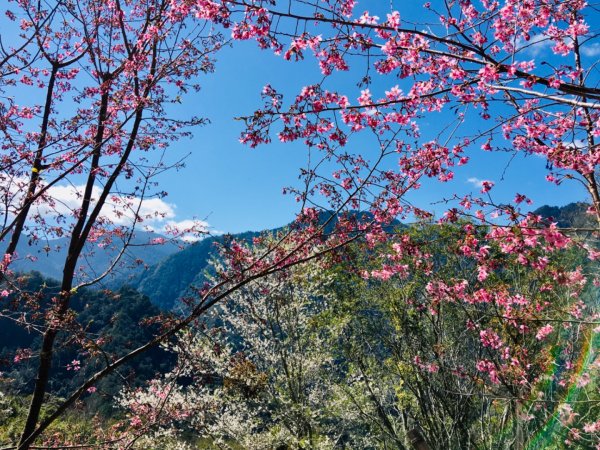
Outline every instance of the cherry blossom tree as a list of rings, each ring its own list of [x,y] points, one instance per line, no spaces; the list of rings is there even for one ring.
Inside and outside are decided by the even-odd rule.
[[[501,310],[509,309],[502,322],[522,330],[520,341],[507,346],[504,362],[478,357],[476,368],[491,384],[502,383],[501,371],[511,379],[522,369],[525,377],[513,393],[517,398],[529,397],[536,377],[532,358],[536,351],[526,346],[523,340],[544,341],[577,324],[593,341],[598,317],[593,305],[583,303],[579,294],[588,279],[598,283],[596,266],[563,271],[549,264],[554,254],[574,245],[584,247],[593,262],[599,257],[594,236],[585,242],[519,208],[530,200],[517,191],[512,204],[494,202],[494,182],[482,180],[480,196],[455,195],[442,199],[450,206],[442,221],[456,222],[462,217],[470,218],[456,244],[464,257],[475,260],[476,279],[458,278],[448,285],[431,268],[431,257],[406,237],[390,236],[383,226],[395,217],[427,216],[427,212],[408,203],[408,194],[433,179],[446,183],[453,179],[455,166],[467,164],[474,150],[541,156],[547,160],[547,182],[558,184],[572,180],[581,184],[589,195],[591,216],[600,219],[598,180],[599,93],[593,67],[596,31],[591,28],[597,15],[594,8],[581,1],[565,2],[476,2],[472,1],[426,2],[422,18],[406,17],[400,12],[348,1],[294,5],[245,2],[248,20],[241,29],[288,60],[314,57],[325,77],[288,101],[272,86],[264,87],[265,106],[245,119],[248,127],[241,140],[253,146],[269,142],[274,133],[282,141],[301,140],[323,158],[304,174],[306,189],[294,192],[300,201],[309,203],[328,202],[334,208],[346,203],[352,208],[370,211],[381,228],[367,232],[367,242],[392,241],[392,251],[382,257],[381,266],[364,272],[365,277],[383,280],[408,279],[417,271],[429,272],[428,297],[432,304],[493,305]],[[559,307],[558,298],[540,305],[524,286],[511,285],[507,290],[478,285],[513,262],[570,288],[570,304]],[[355,99],[335,86],[339,71],[362,72],[363,89]],[[484,348],[502,348],[497,330],[473,328]],[[423,138],[422,123],[430,123],[436,114],[445,122],[434,139]],[[372,133],[374,145],[365,152],[355,136]],[[553,319],[535,315],[547,307],[567,313]],[[573,374],[572,384],[585,385],[590,378],[590,374]],[[507,306],[507,296],[517,295],[522,305]],[[540,45],[548,51],[547,60],[534,57]],[[525,444],[523,433],[512,443],[518,448]],[[517,400],[514,413],[519,418],[524,405]],[[303,31],[290,37],[286,31],[292,26]],[[331,161],[337,166],[334,171],[324,171]],[[559,290],[543,284],[553,294]],[[588,229],[597,237],[597,226]],[[257,30],[250,24],[264,24]],[[364,11],[371,6],[377,13]],[[506,363],[512,358],[520,364]]]
[[[378,4],[360,6],[353,0],[303,1],[234,0],[70,1],[38,2],[18,0],[6,14],[20,34],[18,45],[1,49],[0,70],[1,107],[0,130],[4,133],[2,182],[5,222],[0,236],[9,241],[2,267],[7,294],[19,288],[10,279],[10,263],[22,234],[71,237],[60,296],[44,318],[45,329],[38,374],[28,419],[18,448],[26,448],[95,381],[133,357],[173,335],[247,283],[364,238],[374,254],[378,244],[389,240],[392,250],[380,255],[377,265],[361,271],[362,277],[384,280],[408,277],[413,270],[426,270],[430,259],[407,238],[388,231],[393,220],[433,216],[424,205],[412,205],[409,194],[433,181],[451,182],[456,166],[468,164],[472,151],[506,151],[546,158],[549,183],[579,182],[589,194],[591,214],[600,222],[600,196],[597,183],[599,150],[596,140],[600,132],[599,99],[593,54],[596,50],[595,8],[580,0],[427,1],[417,18]],[[130,235],[131,227],[115,227],[105,210],[116,207],[117,218],[127,214],[136,221],[151,178],[164,164],[145,160],[146,151],[162,149],[202,120],[171,120],[169,104],[193,86],[199,73],[212,71],[211,55],[229,35],[234,40],[255,40],[260,47],[293,62],[302,59],[313,59],[323,74],[289,101],[271,84],[263,88],[264,106],[246,117],[241,141],[253,147],[269,142],[275,134],[280,141],[303,141],[309,153],[308,165],[301,171],[301,183],[288,189],[302,206],[296,225],[258,257],[241,244],[231,241],[225,250],[226,268],[217,282],[199,290],[186,318],[164,321],[164,332],[146,345],[107,364],[106,368],[88,381],[40,424],[39,420],[56,334],[69,324],[69,298],[76,287],[74,273],[86,241]],[[600,255],[593,241],[584,242],[520,208],[528,202],[526,193],[516,192],[513,203],[494,201],[494,182],[482,180],[481,195],[449,195],[443,222],[457,222],[462,217],[472,218],[455,244],[465,257],[473,259],[478,283],[484,283],[506,261],[554,278],[566,286],[582,286],[597,275],[575,270],[556,270],[549,262],[553,253],[574,246],[585,247],[592,261]],[[476,301],[504,309],[519,296],[520,310],[506,309],[505,319],[530,337],[545,340],[559,327],[577,320],[591,329],[596,319],[579,301],[577,288],[560,322],[532,328],[529,323],[538,319],[535,299],[521,293],[482,287]],[[463,290],[465,279],[441,286],[431,273],[431,301],[474,303],[472,284]],[[78,206],[66,214],[52,198],[52,189],[68,181],[76,185],[82,180]],[[16,90],[41,89],[47,99],[41,104],[18,104],[13,97]],[[358,96],[342,90],[336,82],[345,71],[363,87]],[[483,377],[498,373],[499,366],[488,358],[476,361]],[[423,124],[437,116],[445,125],[425,134]],[[536,58],[532,48],[545,47],[550,55],[548,61]],[[507,361],[521,358],[518,347],[509,347]],[[114,194],[120,185],[130,186],[126,196]],[[488,333],[480,337],[494,347],[495,337]],[[336,212],[324,220],[319,210],[325,208]],[[525,360],[521,375],[529,380]]]
[[[26,233],[27,239],[34,240],[65,236],[69,238],[59,295],[46,310],[36,309],[34,297],[22,322],[35,321],[42,330],[41,348],[33,350],[39,355],[39,366],[29,412],[19,447],[27,448],[38,421],[46,390],[57,334],[65,331],[82,332],[69,309],[71,296],[81,287],[101,280],[118,262],[132,238],[136,223],[160,213],[143,208],[144,202],[152,195],[153,177],[169,166],[160,154],[171,142],[189,133],[189,128],[203,123],[202,119],[173,120],[169,117],[169,104],[177,95],[195,87],[198,74],[212,71],[212,54],[221,46],[221,37],[204,29],[201,24],[187,30],[180,17],[167,14],[170,2],[161,1],[139,4],[128,2],[39,2],[22,1],[13,3],[6,11],[7,29],[19,37],[8,48],[3,46],[1,88],[4,96],[0,126],[3,136],[2,172],[3,223],[0,238],[7,243],[2,265],[3,297],[16,296],[20,314],[26,300],[10,270],[10,263],[17,258],[17,245]],[[85,245],[91,243],[98,247],[109,246],[118,241],[121,249],[104,274],[78,274]],[[28,95],[44,98],[41,103],[29,100]],[[65,189],[73,201],[65,203]],[[88,339],[82,334],[82,343],[89,345]],[[152,149],[158,156],[148,156]]]
[[[270,84],[264,90],[265,106],[246,118],[247,129],[240,140],[252,146],[268,143],[274,134],[282,142],[302,140],[316,156],[316,163],[302,173],[306,186],[293,192],[301,203],[370,211],[374,219],[365,235],[370,244],[390,240],[394,249],[382,259],[381,266],[365,272],[363,276],[384,280],[410,277],[415,270],[428,270],[430,257],[404,237],[390,236],[384,226],[397,217],[428,216],[422,205],[408,203],[409,193],[435,179],[445,184],[454,178],[454,167],[467,164],[473,151],[507,151],[517,155],[537,155],[547,160],[547,181],[559,185],[573,179],[586,189],[591,205],[589,212],[597,221],[600,217],[598,186],[598,91],[593,58],[596,49],[595,8],[581,1],[426,2],[422,17],[404,17],[401,11],[386,10],[373,4],[357,6],[353,0],[327,3],[243,2],[247,19],[233,31],[291,60],[313,57],[323,73],[323,80],[308,86],[289,101]],[[476,280],[457,279],[449,286],[430,272],[429,297],[435,303],[489,304],[505,310],[507,295],[516,295],[524,309],[510,306],[503,323],[511,323],[535,341],[549,340],[558,330],[578,323],[593,340],[598,314],[580,299],[580,289],[591,280],[598,284],[594,263],[584,270],[558,270],[549,263],[553,254],[574,245],[584,247],[593,262],[599,257],[595,238],[585,242],[534,215],[520,210],[530,199],[517,191],[512,203],[494,201],[494,182],[482,180],[480,196],[452,196],[442,199],[450,205],[442,221],[457,222],[461,216],[470,218],[456,244],[464,257],[475,259]],[[533,310],[541,311],[532,293],[512,285],[508,291],[483,286],[474,299],[469,293],[508,263],[514,263],[575,289],[568,297],[572,304],[560,307],[567,314],[557,319],[536,317]],[[527,379],[534,380],[533,350],[516,343],[504,356],[517,358]],[[359,73],[363,90],[354,99],[336,85],[340,72]],[[515,376],[516,365],[480,358],[476,366],[481,374],[494,375],[493,385],[500,370]],[[423,123],[429,123],[436,114],[445,122],[435,138],[424,138]],[[494,348],[502,338],[493,330],[478,330],[483,347]],[[373,145],[366,151],[359,135],[371,134]],[[517,389],[517,397],[530,394],[530,380]],[[546,48],[546,59],[534,58],[539,47]],[[516,438],[517,447],[523,444],[523,435]],[[556,299],[545,306],[558,307]],[[588,229],[597,237],[596,225]],[[371,6],[378,12],[364,11]]]
[[[3,96],[0,127],[4,139],[1,172],[3,205],[0,238],[7,244],[2,263],[3,315],[43,334],[40,349],[28,349],[15,356],[15,363],[24,358],[37,358],[39,362],[31,402],[18,448],[28,448],[43,431],[98,380],[137,355],[173,335],[227,295],[253,279],[329,249],[311,247],[317,230],[305,229],[284,238],[297,244],[289,249],[271,248],[279,259],[249,262],[234,242],[230,248],[237,272],[226,274],[218,284],[203,292],[187,317],[164,321],[161,335],[127,355],[110,355],[104,369],[88,380],[47,417],[39,421],[59,333],[75,334],[82,349],[91,357],[103,344],[87,334],[69,307],[71,298],[81,287],[97,283],[115,268],[133,238],[137,224],[162,214],[146,207],[147,198],[165,195],[157,191],[153,177],[170,167],[163,154],[170,143],[190,134],[190,128],[204,123],[203,118],[174,119],[172,105],[190,90],[197,89],[199,75],[213,71],[212,55],[222,46],[224,38],[214,27],[226,10],[205,5],[178,4],[170,1],[136,2],[118,1],[104,2],[48,2],[14,1],[5,12],[7,32],[18,36],[16,41],[3,38],[0,88]],[[36,293],[24,292],[9,265],[19,257],[16,250],[20,240],[50,239],[63,236],[69,239],[59,294],[47,308],[40,306]],[[81,272],[80,264],[89,243],[96,249],[115,245],[120,251],[106,270],[98,274]],[[174,235],[205,232],[199,227],[173,231]],[[69,367],[76,371],[84,362],[79,361]],[[44,98],[39,105],[34,99]]]

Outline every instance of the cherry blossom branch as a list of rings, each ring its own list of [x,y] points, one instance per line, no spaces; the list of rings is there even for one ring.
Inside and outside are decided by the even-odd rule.
[[[551,95],[536,91],[529,90],[521,88],[511,87],[503,85],[485,85],[492,89],[514,92],[541,98],[559,103],[567,104],[573,106],[585,108],[596,109],[600,109],[600,103],[592,103],[569,99],[563,97],[559,97]]]
[[[548,87],[552,86],[551,81],[544,77],[542,77],[518,70],[513,71],[508,65],[500,63],[493,58],[489,53],[478,47],[466,44],[460,41],[438,36],[430,32],[421,31],[413,29],[398,27],[394,27],[387,25],[345,20],[340,18],[328,18],[324,16],[313,17],[269,9],[268,13],[274,16],[308,22],[318,22],[327,23],[337,26],[346,26],[352,28],[359,28],[384,31],[396,33],[404,33],[421,36],[436,42],[452,47],[457,47],[465,51],[480,55],[489,64],[496,67],[500,72],[505,73],[511,71],[519,78],[530,80],[534,82]],[[572,94],[600,99],[600,89],[568,83],[561,82],[556,89]],[[232,4],[243,6],[251,10],[258,10],[261,8],[255,5],[237,1],[231,1]],[[455,59],[461,59],[461,55],[453,54],[449,55]],[[477,62],[481,64],[486,64],[486,62],[474,60],[473,62]]]

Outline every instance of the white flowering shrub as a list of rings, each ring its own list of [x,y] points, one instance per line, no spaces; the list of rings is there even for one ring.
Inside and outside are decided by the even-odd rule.
[[[158,440],[179,436],[182,440],[193,435],[192,441],[207,442],[219,448],[244,449],[301,448],[332,448],[347,433],[334,413],[336,396],[333,379],[336,375],[332,353],[328,351],[328,330],[320,326],[319,319],[329,308],[332,278],[326,275],[313,263],[282,271],[248,284],[216,307],[193,329],[180,334],[176,343],[170,345],[170,349],[177,354],[178,362],[174,370],[149,384],[145,389],[123,392],[119,404],[128,411],[131,434],[145,436],[135,444],[142,447],[147,439]]]

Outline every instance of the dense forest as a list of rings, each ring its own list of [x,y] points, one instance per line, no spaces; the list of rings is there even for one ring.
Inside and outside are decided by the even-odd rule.
[[[361,450],[600,450],[600,9],[595,2],[580,0],[8,0],[0,5],[0,450],[135,449]]]
[[[595,357],[598,336],[585,324],[546,331],[542,323],[533,323],[530,341],[504,324],[499,306],[474,300],[459,308],[438,302],[433,295],[428,273],[433,272],[449,286],[458,279],[477,298],[477,271],[470,260],[459,253],[448,253],[447,244],[463,235],[462,227],[428,223],[407,227],[414,251],[430,255],[428,268],[407,277],[366,279],[360,274],[370,266],[366,243],[358,242],[327,262],[305,265],[247,285],[168,343],[148,352],[97,384],[79,399],[78,413],[68,415],[53,429],[59,442],[74,441],[89,432],[89,423],[134,436],[140,448],[412,448],[411,439],[420,439],[431,448],[511,448],[518,440],[532,448],[562,448],[579,425],[577,448],[584,448],[595,439],[594,418],[599,416]],[[131,286],[112,290],[85,289],[75,294],[73,332],[62,336],[48,395],[59,399],[100,368],[104,362],[136,347],[157,331],[157,321],[185,308],[190,291],[174,280],[210,280],[224,263],[219,257],[219,247],[231,238],[223,236],[194,243],[151,268],[140,288],[162,280],[154,289],[179,302],[154,300],[161,310]],[[4,318],[2,322],[2,440],[15,439],[30,386],[23,384],[33,360],[24,352],[40,338],[34,324],[28,332]],[[507,294],[516,289],[530,296],[546,319],[560,318],[560,303],[544,311],[548,295],[567,300],[569,288],[508,260],[479,284]],[[516,372],[482,371],[472,363],[476,360],[502,365],[502,342],[510,342],[526,351],[532,374],[525,387]],[[56,282],[35,272],[21,275],[22,288],[38,303],[41,316],[57,290]],[[560,208],[544,206],[535,212],[566,227],[587,225],[586,204],[573,204]],[[564,250],[549,262],[557,268],[586,268],[586,256],[578,249]],[[263,233],[245,233],[241,239],[255,252],[284,232],[284,228]],[[591,285],[580,286],[581,309],[594,312],[598,307],[598,290]],[[588,383],[571,384],[570,375],[574,369],[588,374]],[[567,398],[576,407],[566,411],[559,400]],[[538,339],[541,334],[550,334],[551,339]],[[467,333],[470,326],[482,333]],[[539,288],[550,283],[553,290]]]

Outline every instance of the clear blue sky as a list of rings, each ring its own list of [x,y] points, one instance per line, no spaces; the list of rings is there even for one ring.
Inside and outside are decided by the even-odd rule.
[[[254,42],[235,42],[232,48],[225,48],[217,54],[216,72],[205,76],[200,81],[203,87],[200,93],[184,96],[176,114],[183,117],[194,115],[210,118],[211,124],[195,130],[193,138],[177,142],[169,150],[170,160],[175,161],[188,152],[187,167],[177,172],[167,172],[159,177],[160,189],[170,193],[165,199],[174,209],[173,221],[182,221],[194,217],[207,220],[214,230],[232,232],[273,228],[289,223],[299,208],[292,197],[282,195],[282,188],[298,183],[299,169],[306,165],[307,152],[302,143],[280,144],[275,136],[273,143],[253,150],[237,142],[244,124],[233,119],[237,116],[248,115],[261,106],[260,92],[265,84],[271,84],[289,99],[294,97],[303,86],[321,81],[322,76],[312,56],[301,62],[288,62],[269,51],[260,51]],[[429,182],[409,197],[415,205],[441,213],[445,206],[432,204],[455,193],[479,192],[476,181],[487,179],[495,182],[494,197],[497,202],[510,201],[517,192],[529,195],[534,201],[533,208],[546,204],[559,205],[587,199],[585,190],[575,182],[565,183],[558,187],[545,181],[545,160],[538,157],[513,157],[508,153],[492,153],[480,151],[477,144],[469,154],[470,164],[456,169],[455,178],[451,183]],[[367,10],[384,18],[386,13],[397,7],[406,26],[413,22],[436,29],[435,22],[424,15],[421,1],[362,0],[356,8],[358,15]],[[348,73],[336,73],[327,82],[326,87],[344,92],[354,103],[361,92],[356,83],[364,73],[359,63]],[[431,139],[437,129],[447,123],[450,116],[446,113],[432,115],[430,122],[422,124],[423,141]],[[373,83],[370,87],[376,97],[383,96],[384,91],[400,82],[392,76],[379,76],[372,70]],[[369,138],[360,138],[349,143],[352,149],[359,149],[367,158],[375,153]],[[18,96],[35,105],[39,97],[38,90],[20,88]],[[536,47],[537,57],[556,63],[548,47]],[[489,125],[471,122],[462,135],[468,135],[475,129]],[[590,44],[600,53],[600,44],[597,39]],[[593,23],[591,29],[598,29],[598,23]],[[62,111],[69,104],[63,102]],[[598,13],[593,19],[598,22]]]
[[[311,57],[298,63],[285,61],[268,51],[260,51],[253,42],[236,42],[233,48],[226,48],[217,55],[216,72],[202,80],[203,89],[199,94],[185,99],[182,106],[187,112],[208,117],[213,123],[195,131],[194,139],[178,142],[172,150],[177,156],[191,151],[185,170],[165,174],[160,180],[170,195],[165,199],[175,205],[178,221],[193,216],[206,220],[217,230],[229,232],[270,228],[282,225],[292,220],[298,206],[291,197],[282,195],[282,187],[296,183],[299,169],[306,162],[306,151],[300,143],[280,144],[275,138],[273,143],[253,150],[237,142],[243,125],[233,117],[250,114],[261,105],[260,92],[263,86],[268,83],[289,96],[295,95],[302,86],[321,80],[321,75]],[[558,187],[545,181],[545,160],[538,157],[516,157],[511,162],[512,154],[483,152],[477,148],[470,153],[471,160],[468,165],[457,168],[454,182],[443,184],[436,181],[427,184],[410,198],[415,204],[442,212],[443,206],[430,205],[453,192],[479,192],[472,179],[487,179],[495,182],[494,196],[496,201],[510,201],[517,192],[529,195],[534,201],[533,208],[546,204],[559,205],[586,199],[586,192],[576,183],[564,183]],[[336,87],[343,86],[353,101],[360,94],[356,85],[356,72],[336,75]],[[385,90],[397,83],[392,77],[378,77],[375,73],[372,90]],[[412,5],[399,7],[404,19],[409,19],[421,9],[412,2],[404,2]],[[445,120],[443,115],[432,116],[432,129]]]

